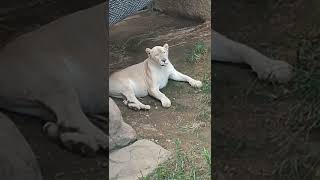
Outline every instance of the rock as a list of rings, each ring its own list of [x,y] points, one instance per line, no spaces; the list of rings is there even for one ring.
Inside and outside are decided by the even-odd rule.
[[[168,160],[170,156],[170,152],[158,145],[148,140],[139,140],[134,143],[126,147],[116,151],[112,152],[109,156],[109,180],[136,180],[140,177],[145,176],[149,174],[154,170],[155,170],[158,165]]]
[[[175,1],[169,0],[155,0],[154,3],[154,9],[158,10],[165,13],[187,17],[187,18],[198,19],[205,21],[206,20],[210,20],[211,18],[211,0],[173,0]]]
[[[115,103],[110,97],[109,99],[109,151],[123,147],[136,140],[136,133],[134,129],[131,126],[124,122],[120,111],[118,107]]]
[[[29,145],[25,139],[16,127],[14,123],[1,113],[0,114],[0,141],[1,145],[0,152],[0,174],[1,180],[20,180],[24,179],[29,180],[41,180],[42,178],[39,166],[35,156],[32,151]]]

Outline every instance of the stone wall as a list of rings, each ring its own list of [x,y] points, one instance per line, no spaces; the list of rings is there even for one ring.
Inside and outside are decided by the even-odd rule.
[[[173,15],[181,16],[194,19],[203,20],[201,21],[210,20],[211,18],[211,0],[155,0],[153,6],[154,9],[159,11],[162,12]]]

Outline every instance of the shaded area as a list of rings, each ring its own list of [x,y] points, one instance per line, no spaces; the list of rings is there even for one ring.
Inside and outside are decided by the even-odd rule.
[[[76,1],[76,0],[65,1],[61,0],[13,0],[9,1],[2,1],[0,11],[0,38],[1,42],[0,45],[2,46],[13,38],[17,36],[33,30],[38,28],[41,26],[68,14],[84,9],[85,9],[106,1],[100,0],[91,0],[87,1],[83,0]]]
[[[213,63],[215,75],[213,94],[215,101],[214,106],[215,112],[214,143],[214,152],[216,159],[216,167],[226,175],[226,179],[285,179],[311,179],[318,165],[313,161],[318,161],[314,155],[319,153],[317,146],[311,145],[314,140],[312,136],[308,137],[308,130],[313,129],[311,135],[318,131],[310,124],[316,124],[319,118],[311,119],[307,114],[318,117],[310,107],[317,107],[317,104],[310,101],[304,105],[301,97],[306,98],[310,92],[302,94],[296,92],[306,89],[316,93],[319,86],[313,83],[310,79],[319,77],[309,73],[298,74],[291,83],[283,85],[267,83],[257,80],[254,73],[246,65],[234,65],[219,63]],[[310,72],[318,67],[318,50],[314,47],[318,47],[316,42],[319,37],[319,23],[315,18],[319,13],[319,1],[288,0],[254,1],[250,0],[238,1],[231,0],[223,1],[217,0],[214,7],[215,30],[226,35],[232,39],[246,44],[253,47],[270,57],[286,61],[294,65],[296,69],[303,69]],[[319,102],[316,97],[312,100]],[[305,66],[308,61],[311,65]]]
[[[94,157],[83,157],[79,155],[68,151],[59,144],[59,143],[51,141],[42,131],[42,126],[44,122],[40,119],[14,114],[10,114],[10,118],[13,119],[19,129],[29,143],[37,158],[41,169],[44,180],[48,180],[93,179],[105,179],[107,172],[107,157],[102,154],[100,154]],[[92,0],[86,1],[82,0],[78,1],[46,0],[32,0],[30,1],[24,0],[1,1],[0,16],[0,46],[4,45],[9,41],[20,35],[38,28],[42,25],[46,24],[58,18],[82,9],[85,9],[105,1],[97,0]]]

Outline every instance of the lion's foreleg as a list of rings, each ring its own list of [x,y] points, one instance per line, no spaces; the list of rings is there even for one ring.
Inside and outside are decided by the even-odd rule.
[[[212,59],[216,61],[228,62],[239,63],[244,63],[250,65],[251,67],[257,74],[260,79],[268,79],[272,81],[282,82],[286,82],[290,80],[293,74],[291,65],[283,61],[274,60],[267,57],[262,54],[256,50],[250,47],[240,43],[233,41],[222,35],[212,30]]]
[[[101,130],[92,123],[91,123],[82,110],[80,103],[75,91],[70,87],[66,87],[61,92],[65,93],[60,93],[59,92],[47,94],[41,97],[42,101],[46,106],[52,110],[56,116],[57,120],[55,124],[51,124],[47,125],[47,130],[54,130],[53,135],[58,137],[67,148],[75,150],[80,150],[73,148],[78,148],[78,145],[82,145],[81,150],[86,147],[85,151],[96,151],[100,149],[106,149],[108,146],[108,136]],[[58,129],[56,133],[54,129]],[[46,133],[50,135],[50,131]]]
[[[174,80],[177,81],[182,81],[187,82],[193,87],[201,87],[202,85],[201,81],[196,80],[184,74],[183,74],[176,70],[174,70],[173,73],[170,74],[169,78]]]
[[[167,96],[161,92],[160,92],[159,88],[157,88],[153,85],[149,90],[149,94],[157,99],[161,101],[163,107],[169,107],[171,106],[171,102],[169,98],[165,97]]]
[[[133,90],[131,89],[127,89],[129,90],[126,90],[121,93],[126,99],[124,100],[124,104],[125,104],[130,108],[138,110],[142,109],[149,110],[150,108],[150,106],[148,105],[146,105],[140,102],[136,97]]]

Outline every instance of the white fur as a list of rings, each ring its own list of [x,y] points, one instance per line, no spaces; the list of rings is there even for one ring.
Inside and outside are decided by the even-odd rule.
[[[188,82],[191,86],[196,87],[201,87],[202,85],[201,81],[195,80],[188,76],[181,73],[177,71],[171,63],[168,57],[169,47],[167,43],[163,46],[156,46],[151,49],[146,47],[146,52],[148,56],[146,60],[138,64],[133,65],[115,73],[110,76],[109,81],[109,95],[113,97],[124,98],[124,103],[131,108],[139,110],[140,109],[150,109],[150,106],[142,104],[136,97],[142,97],[150,95],[161,101],[163,107],[171,107],[171,101],[159,90],[166,86],[169,79],[180,81],[184,81]]]
[[[267,57],[260,53],[256,50],[238,42],[233,41],[222,35],[214,31],[211,31],[212,43],[212,56],[213,60],[225,62],[244,63],[250,65],[253,71],[257,73],[259,79],[263,80],[267,80],[275,82],[285,83],[291,80],[294,75],[293,69],[291,65],[284,61],[274,60]]]

